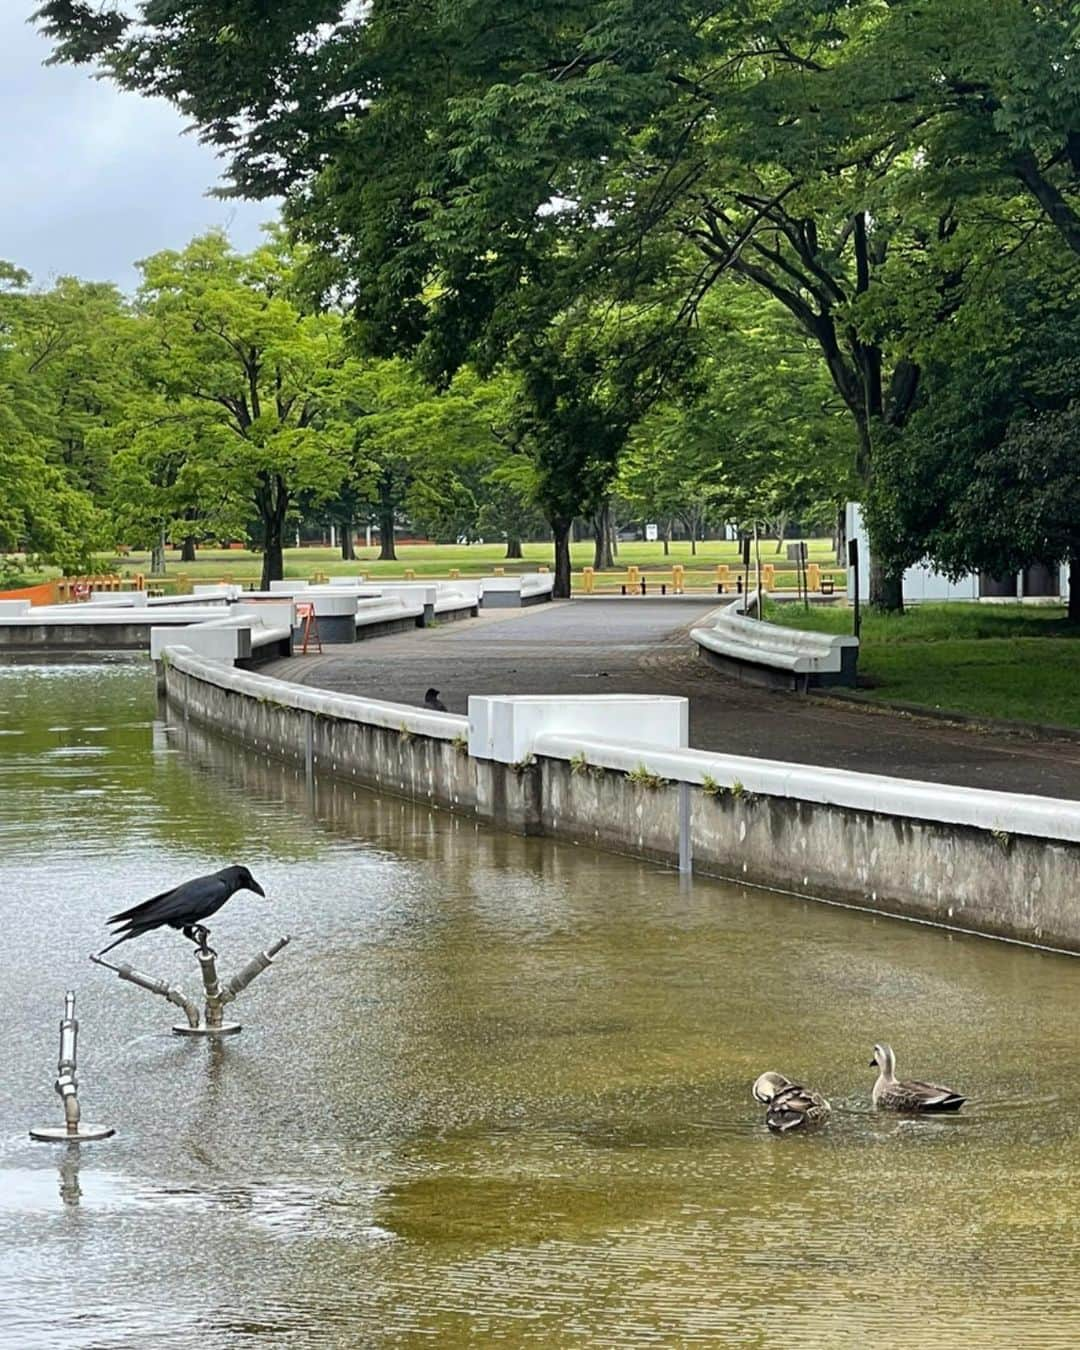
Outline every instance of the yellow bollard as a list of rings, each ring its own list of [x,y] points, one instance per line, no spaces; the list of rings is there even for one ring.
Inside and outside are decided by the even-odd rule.
[[[416,573],[414,568],[406,568],[404,571],[404,579],[408,581],[414,581],[416,578]]]
[[[460,579],[461,573],[459,568],[449,568],[449,578],[453,580]]]
[[[505,568],[501,566],[496,566],[493,570],[495,576],[505,576]]]
[[[310,576],[308,581],[312,584],[316,584],[320,585],[327,584],[329,579],[326,573],[319,571],[315,571]]]
[[[807,589],[811,591],[819,591],[821,582],[821,569],[820,564],[814,563],[809,563],[806,568],[807,580]]]
[[[635,565],[631,565],[627,567],[626,585],[628,593],[638,590],[640,580],[639,575],[639,568]]]
[[[594,594],[595,574],[594,568],[590,566],[585,566],[582,571],[583,588],[584,594]]]
[[[192,594],[192,583],[189,575],[185,573],[178,573],[176,579],[176,594],[181,595],[188,595]]]
[[[135,577],[135,589],[138,591],[145,591],[146,587],[144,574],[138,572]]]
[[[539,565],[537,569],[538,573],[543,574],[548,574],[550,569],[547,565]]]
[[[771,563],[766,563],[761,565],[761,579],[762,589],[766,591],[770,591],[774,589],[775,579],[775,566]]]
[[[684,593],[684,586],[685,566],[680,564],[673,564],[672,569],[672,590],[674,594],[680,594]]]
[[[728,564],[718,564],[716,567],[716,581],[718,585],[722,585],[726,587],[729,583],[730,568]]]

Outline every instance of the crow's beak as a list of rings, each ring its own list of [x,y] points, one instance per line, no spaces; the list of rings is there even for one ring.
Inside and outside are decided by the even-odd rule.
[[[262,887],[256,882],[253,878],[248,889],[249,889],[260,896],[266,899],[266,894]]]
[[[868,1067],[877,1067],[877,1063],[876,1058],[873,1058],[869,1063]]]

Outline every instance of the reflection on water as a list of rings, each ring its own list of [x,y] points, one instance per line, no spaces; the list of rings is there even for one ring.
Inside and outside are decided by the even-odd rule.
[[[1080,1339],[1075,1065],[1078,1059],[1077,962],[734,887],[697,883],[622,858],[486,832],[469,821],[322,781],[309,802],[302,775],[157,717],[150,675],[141,667],[0,671],[0,800],[0,923],[0,1346],[21,1350],[139,1347],[352,1346],[375,1344],[854,1346],[905,1339],[923,1346],[1074,1346]],[[183,877],[234,861],[248,862],[274,901],[239,895],[215,918],[214,939],[225,974],[284,931],[296,940],[235,1004],[243,1035],[220,1044],[171,1037],[174,1009],[86,962],[104,938],[104,916]],[[117,1127],[115,1139],[79,1150],[30,1144],[25,1129],[60,1112],[52,1090],[57,1015],[66,986],[79,989],[81,1092],[85,1116]],[[958,1119],[907,1120],[871,1112],[869,1050],[881,1038],[895,1044],[903,1071],[946,1079],[973,1099]],[[831,1096],[835,1118],[820,1136],[777,1140],[765,1132],[748,1084],[768,1066],[807,1078]],[[195,993],[200,981],[189,943],[158,933],[117,952]]]

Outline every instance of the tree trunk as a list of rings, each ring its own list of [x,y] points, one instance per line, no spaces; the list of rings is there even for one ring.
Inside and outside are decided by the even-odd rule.
[[[834,533],[835,554],[836,564],[842,567],[847,565],[846,514],[844,505],[840,504],[837,508],[836,522]]]
[[[379,516],[380,548],[379,561],[396,561],[395,536],[395,510],[389,482],[384,479],[380,485]]]
[[[282,580],[284,576],[283,561],[283,538],[285,513],[283,509],[275,509],[269,517],[264,518],[264,545],[260,589],[269,592],[272,582]]]
[[[872,607],[884,612],[903,613],[903,573],[886,573],[884,566],[875,560],[871,548],[871,558],[869,582],[869,602]]]
[[[554,543],[554,575],[553,598],[569,598],[571,593],[571,566],[569,542],[571,523],[566,521],[552,521],[552,528]]]
[[[354,543],[354,525],[351,515],[341,521],[341,556],[344,561],[354,561],[356,557]]]
[[[665,557],[670,556],[670,549],[672,530],[672,522],[669,520],[665,522],[663,533],[663,553]]]
[[[1069,560],[1069,587],[1068,618],[1070,622],[1080,623],[1080,541],[1076,541],[1070,549]]]
[[[776,519],[777,543],[775,553],[778,555],[782,552],[789,518],[787,514],[782,514]]]
[[[594,538],[594,561],[593,565],[596,570],[614,567],[614,562],[611,546],[610,506],[606,502],[598,510],[593,520]]]
[[[181,548],[180,559],[181,563],[192,563],[196,561],[196,540],[194,536],[190,535],[184,537]]]
[[[523,559],[522,541],[517,535],[508,535],[507,540],[507,545],[505,557],[508,559]]]
[[[161,530],[155,543],[152,547],[150,562],[150,574],[156,576],[164,575],[166,571],[166,539],[164,530]]]
[[[263,533],[263,553],[260,590],[270,591],[271,582],[282,580],[284,576],[283,555],[284,535],[289,502],[288,493],[281,476],[264,472],[260,477],[260,486],[256,493],[256,501],[260,514]]]

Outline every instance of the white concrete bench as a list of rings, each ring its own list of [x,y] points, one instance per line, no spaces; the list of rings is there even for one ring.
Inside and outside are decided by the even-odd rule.
[[[419,626],[427,627],[438,617],[449,619],[475,617],[479,607],[479,583],[436,581],[390,581],[366,582],[354,577],[331,578],[330,587],[336,592],[354,594],[364,601],[378,600],[389,601],[399,600],[412,607],[420,605]]]
[[[398,631],[407,630],[421,625],[425,615],[425,606],[422,598],[410,596],[370,596],[357,599],[355,621],[357,641]]]
[[[754,596],[749,596],[713,613],[707,626],[695,628],[690,633],[703,655],[711,664],[745,682],[803,690],[812,687],[834,685],[855,685],[859,642],[855,637],[835,635],[789,628],[746,617],[741,610],[754,604]]]
[[[481,585],[482,604],[486,608],[525,607],[551,600],[554,586],[553,574],[525,573],[513,576],[483,578]]]
[[[270,659],[291,654],[292,646],[294,606],[291,599],[280,599],[275,602],[242,604],[234,605],[228,613],[186,627],[181,632],[171,627],[151,628],[150,649],[153,661],[161,661],[164,650],[182,643],[205,658],[231,665],[255,663],[257,652]]]

